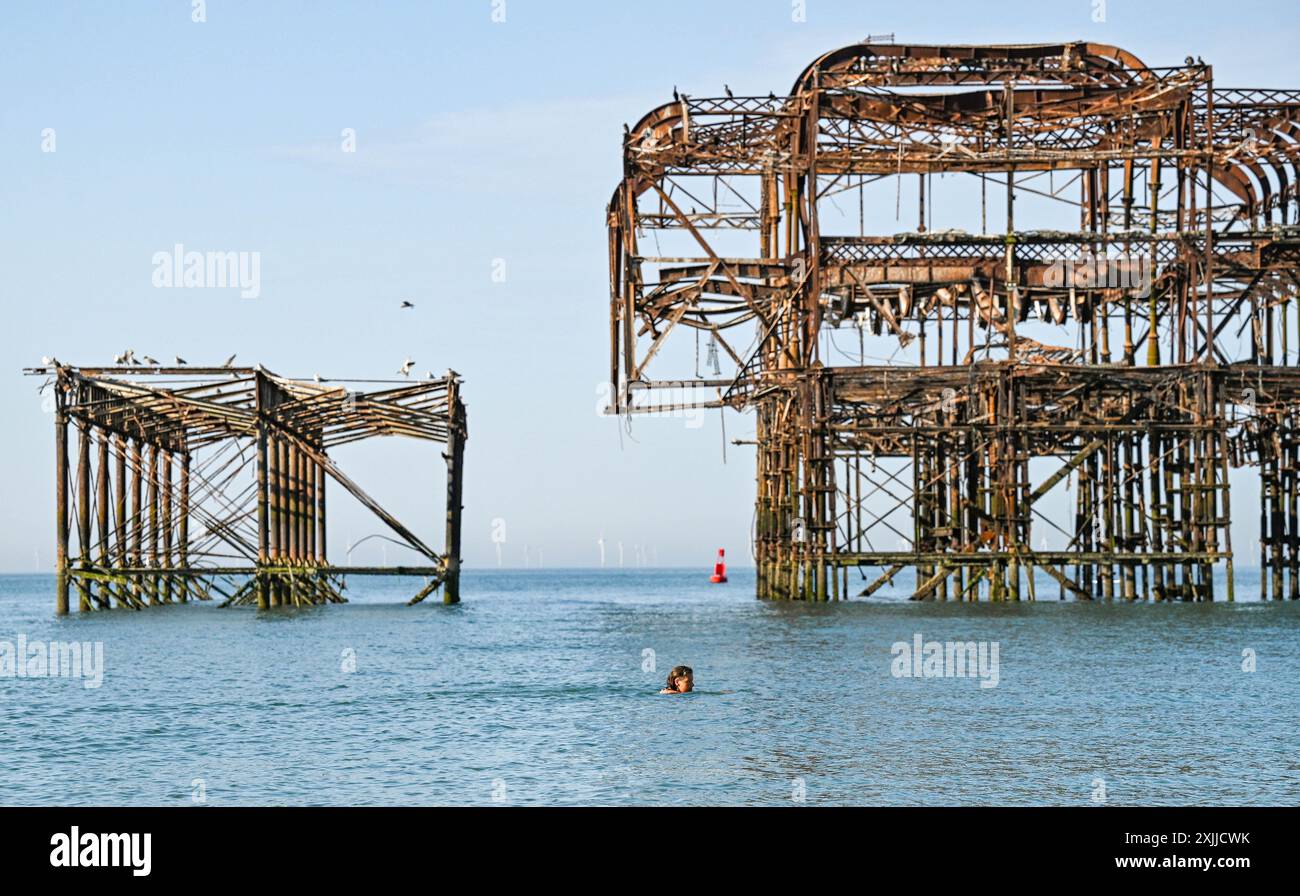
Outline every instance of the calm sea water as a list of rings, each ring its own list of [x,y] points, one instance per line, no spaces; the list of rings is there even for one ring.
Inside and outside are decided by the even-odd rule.
[[[0,678],[0,804],[211,804],[795,804],[1079,804],[1238,804],[1300,803],[1300,604],[941,604],[886,600],[820,606],[755,601],[752,573],[737,570],[728,586],[710,586],[706,570],[470,571],[460,607],[403,605],[419,582],[352,579],[348,606],[264,612],[205,604],[55,617],[50,576],[0,576],[0,641],[102,641],[106,671],[99,689],[68,678]],[[922,639],[998,642],[998,686],[982,688],[976,678],[896,678],[891,646]],[[658,696],[668,668],[679,662],[694,666],[698,691],[683,697]],[[1254,594],[1258,582],[1239,570],[1239,593]],[[1253,652],[1255,672],[1243,671],[1243,651]]]

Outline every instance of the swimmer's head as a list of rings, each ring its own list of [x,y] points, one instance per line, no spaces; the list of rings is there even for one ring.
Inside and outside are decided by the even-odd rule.
[[[677,665],[671,670],[667,678],[666,690],[682,693],[690,692],[693,688],[693,671],[689,666]]]

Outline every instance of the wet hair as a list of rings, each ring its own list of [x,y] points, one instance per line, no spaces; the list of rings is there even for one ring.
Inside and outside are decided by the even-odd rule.
[[[689,666],[679,665],[672,668],[668,674],[666,686],[666,690],[676,691],[676,680],[681,677],[686,676],[693,676],[693,671]]]

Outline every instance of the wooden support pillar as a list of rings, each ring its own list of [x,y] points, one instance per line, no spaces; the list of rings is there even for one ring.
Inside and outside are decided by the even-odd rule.
[[[446,571],[443,584],[443,604],[454,604],[459,602],[463,467],[464,441],[467,436],[467,423],[465,409],[459,397],[459,381],[450,370],[447,397],[449,420],[445,458],[447,466],[446,507]]]
[[[278,473],[280,492],[280,502],[282,535],[281,548],[281,565],[290,565],[293,555],[293,528],[291,490],[291,449],[286,439],[281,438],[279,447],[280,461]]]
[[[268,494],[269,482],[268,464],[269,460],[268,441],[265,422],[259,420],[257,443],[256,478],[257,488],[258,564],[261,567],[268,564],[271,554],[271,507]],[[256,590],[257,607],[266,610],[269,606],[269,581],[259,572]],[[259,378],[259,407],[262,399],[261,382]]]
[[[289,447],[285,439],[277,437],[277,501],[279,509],[280,532],[278,565],[284,566],[290,564],[292,553],[290,533],[291,527],[289,493]],[[272,606],[283,606],[288,604],[289,595],[283,578],[277,578],[276,583],[276,595]]]
[[[145,515],[143,504],[143,456],[140,442],[138,438],[131,442],[131,489],[132,511],[130,519],[131,558],[130,563],[132,568],[139,569],[143,568],[143,534]],[[141,584],[144,578],[137,573],[132,581],[132,594],[136,601],[140,601],[143,589]]]
[[[1137,448],[1137,442],[1127,433],[1123,436],[1120,446],[1122,453],[1123,495],[1122,514],[1123,549],[1128,552],[1137,552],[1141,546],[1136,531],[1136,522],[1135,511],[1139,504],[1138,492],[1142,481],[1138,472],[1141,468]],[[1137,565],[1130,562],[1122,567],[1124,593],[1124,599],[1131,601],[1137,599]]]
[[[84,569],[90,562],[90,472],[89,468],[90,428],[86,422],[78,422],[78,436],[79,440],[77,474],[78,526],[78,566]],[[92,609],[89,582],[83,577],[78,577],[79,609],[87,612]]]
[[[1102,476],[1100,511],[1101,534],[1107,555],[1113,555],[1116,549],[1115,534],[1115,482],[1116,476],[1113,441],[1108,436],[1101,449],[1100,471]],[[1108,601],[1114,599],[1114,566],[1108,562],[1101,565],[1101,588],[1103,598]]]
[[[56,386],[55,439],[56,494],[56,614],[61,616],[69,613],[69,583],[68,560],[69,527],[68,488],[68,441],[67,437],[68,419],[64,404],[64,396],[61,382]]]
[[[126,566],[128,557],[127,534],[127,472],[126,439],[119,434],[115,437],[114,450],[115,465],[114,484],[115,488],[114,505],[114,528],[112,554],[114,562],[119,568]],[[128,588],[124,585],[119,585],[118,590],[119,602],[132,605]]]
[[[97,456],[96,489],[97,555],[98,564],[102,567],[107,567],[109,563],[109,448],[108,433],[101,429],[96,440]]]
[[[302,492],[304,500],[304,506],[303,520],[305,532],[305,544],[304,557],[309,563],[314,565],[317,561],[316,540],[318,522],[315,494],[317,475],[317,465],[309,458],[303,457],[303,485]]]
[[[159,477],[158,471],[159,453],[158,446],[152,443],[149,447],[149,454],[147,478],[148,506],[148,566],[154,570],[159,568]],[[147,580],[150,604],[157,604],[161,600],[157,574],[151,574]]]
[[[317,561],[323,565],[329,562],[326,542],[327,530],[326,503],[326,484],[327,480],[323,465],[315,464],[316,480],[317,522]],[[321,452],[325,450],[322,445]]]
[[[189,567],[188,549],[189,539],[190,487],[190,456],[188,451],[180,455],[178,525],[178,567],[187,571]],[[185,572],[179,580],[180,584],[180,600],[184,602],[188,601],[190,577]]]
[[[298,470],[298,456],[296,447],[286,440],[285,449],[285,466],[283,472],[285,488],[285,509],[287,533],[286,542],[287,548],[286,557],[291,565],[296,563],[299,555],[298,533],[298,510],[296,494]]]
[[[293,539],[295,565],[305,565],[307,558],[306,529],[306,517],[303,485],[306,466],[306,458],[299,445],[295,444],[291,448],[291,494],[293,510]],[[290,595],[291,602],[295,605],[309,601],[305,593],[292,585],[293,589]]]
[[[295,566],[301,560],[301,508],[299,496],[300,470],[300,453],[296,445],[286,444],[288,458],[287,467],[287,494],[289,533],[289,559]]]
[[[299,452],[299,474],[298,497],[300,508],[299,518],[300,532],[300,547],[301,559],[305,566],[313,562],[315,525],[314,520],[315,503],[312,488],[314,484],[314,473],[311,460],[305,453]]]
[[[1286,497],[1284,515],[1286,523],[1288,599],[1300,599],[1300,519],[1297,515],[1297,493],[1300,487],[1297,477],[1300,470],[1300,453],[1294,428],[1294,417],[1288,413],[1285,418],[1285,437],[1284,448],[1286,459]]]
[[[109,432],[100,428],[96,440],[97,456],[96,489],[96,505],[97,541],[96,558],[98,566],[102,569],[110,567],[109,546],[110,533],[109,524]],[[107,607],[111,606],[112,586],[103,582],[98,586],[102,604]]]
[[[264,432],[261,437],[265,454],[265,495],[267,532],[266,537],[267,562],[273,563],[278,560],[281,548],[281,514],[279,498],[279,454],[277,440],[270,434]]]
[[[287,496],[288,500],[290,535],[289,533],[290,558],[294,565],[301,563],[303,546],[302,538],[300,490],[301,480],[301,454],[296,445],[291,442],[288,446],[288,485]]]
[[[1160,436],[1152,429],[1148,428],[1147,441],[1149,455],[1148,470],[1148,480],[1150,496],[1150,525],[1151,551],[1157,554],[1163,553],[1164,537],[1164,507],[1161,488],[1164,444]],[[1152,595],[1157,602],[1166,598],[1164,563],[1154,562],[1149,564],[1149,577]]]
[[[160,493],[161,515],[161,540],[162,544],[161,569],[170,570],[173,565],[173,506],[172,451],[164,449],[161,452],[161,468],[160,472],[161,486]],[[161,577],[162,602],[171,602],[173,597],[173,583],[171,575],[166,574]]]

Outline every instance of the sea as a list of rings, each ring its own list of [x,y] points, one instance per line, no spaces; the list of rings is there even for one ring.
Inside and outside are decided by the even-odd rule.
[[[862,601],[816,604],[756,601],[752,570],[734,569],[728,584],[710,584],[709,569],[466,569],[460,605],[405,605],[422,580],[351,577],[345,605],[292,609],[221,608],[214,602],[55,616],[51,575],[0,575],[0,805],[233,805],[1078,805],[1297,805],[1300,794],[1300,602],[1172,603],[1058,601],[965,604],[908,601],[909,581]],[[680,663],[694,669],[695,691],[661,696],[669,669]],[[1258,595],[1258,573],[1237,569],[1237,595]]]

